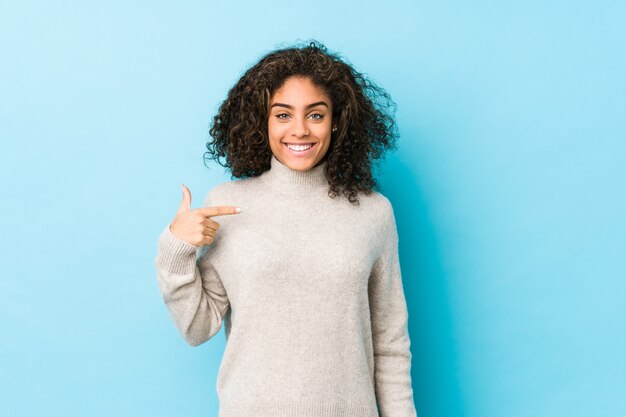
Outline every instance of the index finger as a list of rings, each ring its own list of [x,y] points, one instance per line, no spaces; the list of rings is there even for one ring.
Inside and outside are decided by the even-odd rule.
[[[241,212],[241,208],[237,206],[214,206],[210,207],[205,207],[197,209],[205,216],[209,217],[225,215],[238,214]]]

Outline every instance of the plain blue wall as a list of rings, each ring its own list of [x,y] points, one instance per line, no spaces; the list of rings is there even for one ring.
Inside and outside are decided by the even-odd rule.
[[[8,416],[217,416],[215,381],[224,346],[224,332],[197,349],[186,345],[171,323],[158,291],[153,263],[158,234],[174,215],[181,198],[180,181],[192,190],[192,207],[198,207],[210,186],[230,178],[220,166],[204,167],[202,157],[210,119],[236,79],[264,53],[284,43],[316,39],[340,54],[389,92],[397,103],[401,137],[399,151],[389,156],[381,170],[382,187],[397,211],[403,276],[410,313],[415,400],[420,417],[626,416],[626,279],[626,24],[626,3],[619,1],[494,2],[417,2],[199,2],[17,2],[0,6],[0,185],[2,190],[0,280],[0,414]]]

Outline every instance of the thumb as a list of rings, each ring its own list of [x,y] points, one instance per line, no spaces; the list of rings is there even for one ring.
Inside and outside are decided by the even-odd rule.
[[[190,211],[191,201],[191,194],[189,190],[185,185],[181,183],[181,186],[183,195],[181,203],[179,207],[178,212],[186,211]]]

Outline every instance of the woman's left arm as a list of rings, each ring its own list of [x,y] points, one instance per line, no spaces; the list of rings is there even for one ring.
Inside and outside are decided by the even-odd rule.
[[[385,217],[386,236],[383,253],[374,266],[368,286],[375,365],[375,387],[380,417],[417,417],[414,403],[410,369],[411,361],[410,340],[408,330],[408,312],[403,288],[398,249],[398,235],[392,205],[387,201],[388,212]]]

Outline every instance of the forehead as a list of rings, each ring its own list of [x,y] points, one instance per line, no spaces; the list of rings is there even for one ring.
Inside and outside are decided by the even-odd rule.
[[[285,80],[282,86],[275,91],[272,97],[272,102],[280,100],[290,100],[294,102],[308,102],[312,99],[324,100],[329,98],[324,89],[315,85],[309,78],[293,76]]]

